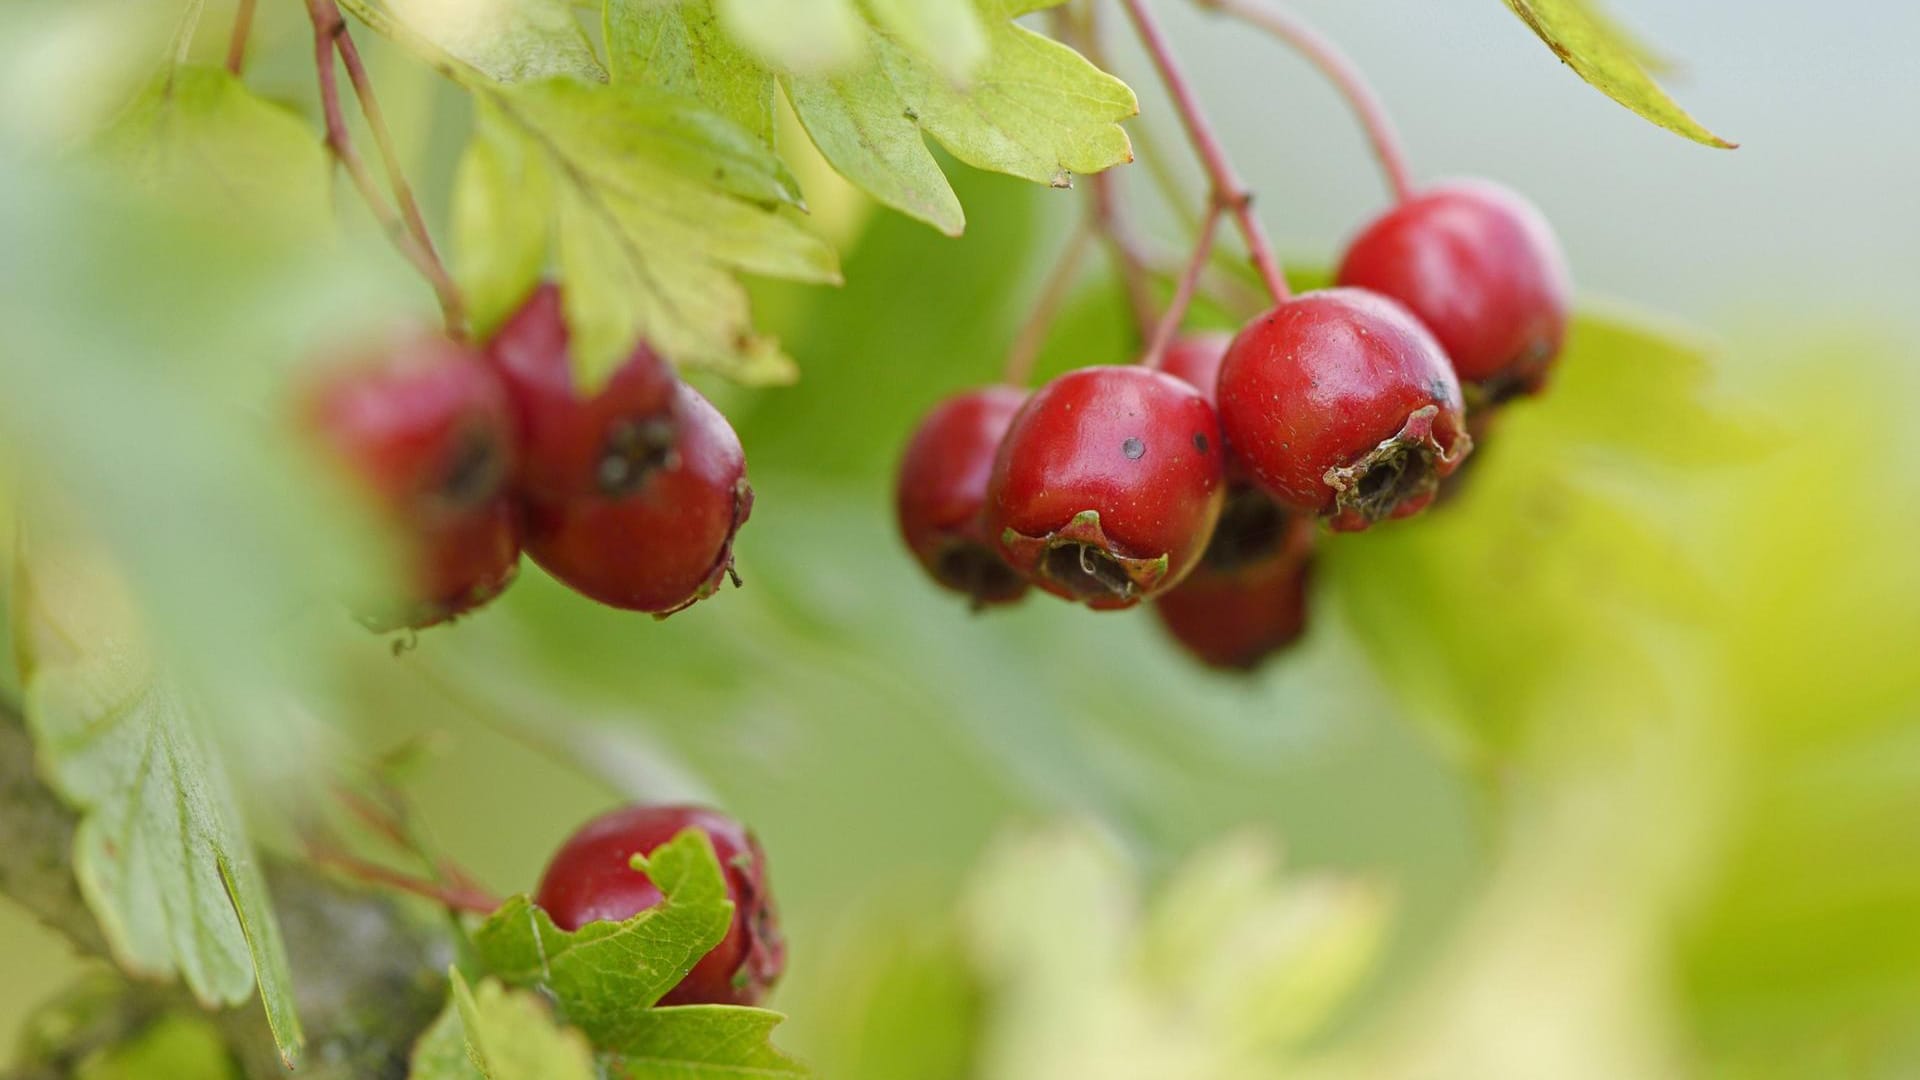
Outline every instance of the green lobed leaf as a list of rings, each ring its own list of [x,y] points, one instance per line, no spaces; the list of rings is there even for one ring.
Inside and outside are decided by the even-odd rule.
[[[1728,149],[1737,146],[1705,128],[1669,97],[1654,80],[1642,59],[1647,55],[1647,46],[1620,33],[1617,25],[1591,0],[1504,0],[1509,8],[1583,79],[1625,107],[1653,123],[1704,145]]]
[[[591,1048],[580,1032],[557,1024],[548,1005],[533,993],[507,989],[494,979],[481,980],[477,989],[471,989],[458,970],[451,971],[448,1006],[415,1044],[408,1075],[413,1080],[592,1080],[596,1075]]]
[[[1050,4],[1001,0],[976,0],[988,27],[991,54],[964,91],[945,81],[933,67],[899,42],[880,38],[881,62],[924,128],[957,157],[973,166],[1059,187],[1070,183],[1072,174],[1097,172],[1132,160],[1131,143],[1119,123],[1138,113],[1138,100],[1126,84],[1097,68],[1074,50],[1011,21],[1015,16]]]
[[[774,78],[724,32],[715,13],[706,0],[655,0],[651,2],[610,2],[605,5],[604,18],[611,76],[615,82],[651,84],[667,92],[700,101],[771,147],[774,137]]]
[[[121,966],[135,975],[160,978],[176,975],[209,1007],[240,1005],[258,987],[273,1034],[291,1066],[304,1039],[295,1010],[286,956],[262,876],[253,858],[227,775],[207,740],[201,706],[192,692],[146,652],[129,600],[107,568],[69,543],[54,548],[22,545],[14,600],[17,638],[26,680],[26,713],[51,784],[83,814],[75,839],[74,866],[81,888]]]
[[[746,1077],[773,1079],[811,1077],[812,1070],[770,1044],[771,1032],[785,1019],[781,1014],[763,1009],[722,1005],[698,1005],[639,1010],[619,1042],[605,1046],[613,1073],[628,1080],[735,1080]]]
[[[572,933],[557,928],[547,913],[523,896],[509,900],[472,935],[476,955],[488,971],[514,987],[538,987],[555,1001],[569,1023],[579,1026],[600,1048],[633,1047],[648,1023],[646,1010],[684,977],[694,964],[724,938],[735,910],[711,843],[703,832],[689,829],[634,863],[662,893],[662,902],[623,922],[593,922]]]
[[[1131,160],[1131,145],[1119,122],[1137,113],[1137,101],[1129,88],[1067,47],[1015,24],[1014,17],[1051,4],[1002,0],[941,0],[937,4],[896,2],[875,5],[872,22],[863,24],[863,47],[858,62],[820,70],[774,67],[800,122],[828,162],[847,179],[883,203],[954,236],[966,225],[961,206],[925,139],[928,134],[966,164],[1056,186],[1068,186],[1074,173],[1096,172]],[[732,114],[742,97],[739,86],[711,73],[721,70],[759,90],[758,78],[739,73],[737,56],[720,54],[710,35],[714,18],[709,0],[681,0],[664,8],[642,0],[609,0],[610,40],[654,44],[648,63],[616,64],[616,77],[694,93],[709,107]],[[620,28],[645,26],[645,33]]]
[[[253,226],[284,230],[323,230],[329,221],[328,164],[321,142],[302,120],[289,110],[256,96],[224,69],[182,65],[154,82],[98,138],[94,148],[109,168],[172,207],[201,214],[217,214],[227,221],[240,214]]]
[[[642,337],[679,364],[710,369],[747,384],[791,381],[793,367],[775,342],[754,332],[745,290],[734,275],[745,272],[812,282],[837,282],[837,259],[831,248],[769,204],[798,195],[779,160],[746,133],[723,119],[640,86],[590,86],[557,80],[489,91],[480,101],[479,121],[455,197],[463,246],[459,261],[484,299],[480,322],[495,321],[533,286],[541,269],[532,253],[551,250],[558,259],[579,374],[590,381],[606,375]],[[540,214],[524,206],[524,191],[553,191],[552,213]]]
[[[439,63],[451,57],[482,77],[506,84],[563,76],[599,81],[607,76],[569,0],[340,0],[340,5],[379,32]]]

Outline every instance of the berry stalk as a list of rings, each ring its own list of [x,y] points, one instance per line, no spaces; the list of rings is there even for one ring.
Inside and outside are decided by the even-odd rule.
[[[403,221],[386,202],[353,141],[341,104],[334,56],[337,41],[346,38],[347,28],[335,0],[306,0],[315,35],[315,57],[328,149],[348,174],[362,198],[400,252],[423,274],[437,296],[449,336],[459,337],[464,323],[460,298],[449,273],[430,247],[422,246]]]
[[[1322,72],[1346,100],[1362,126],[1397,202],[1404,202],[1412,196],[1413,184],[1402,141],[1383,103],[1354,62],[1328,38],[1293,13],[1265,0],[1192,0],[1197,7],[1229,15],[1269,33],[1294,49]]]
[[[227,71],[238,77],[244,70],[247,49],[252,27],[257,0],[239,0],[230,34],[226,65]]]
[[[1145,366],[1158,369],[1162,364],[1168,345],[1172,342],[1195,295],[1200,278],[1207,266],[1224,208],[1216,201],[1211,203],[1201,223],[1193,251],[1175,286],[1175,290],[1141,360]]]
[[[446,885],[423,880],[359,858],[315,840],[308,840],[307,855],[315,865],[369,885],[397,890],[435,902],[452,911],[487,915],[498,909],[501,901],[485,891],[469,887]]]
[[[1045,342],[1049,330],[1069,296],[1072,287],[1079,275],[1084,258],[1093,236],[1093,230],[1086,224],[1076,228],[1048,276],[1033,307],[1017,333],[1003,366],[1003,382],[1016,387],[1025,386],[1030,380],[1034,365]]]
[[[414,194],[401,166],[399,154],[374,92],[373,86],[356,44],[343,22],[335,44],[387,173],[389,185],[408,231],[418,246],[439,266],[440,260]],[[460,301],[456,292],[452,297],[456,304]]]
[[[1225,208],[1234,218],[1255,268],[1276,304],[1288,300],[1291,293],[1267,235],[1251,208],[1252,194],[1235,171],[1196,96],[1189,80],[1174,57],[1162,28],[1142,0],[1121,0],[1175,105],[1196,152],[1209,177],[1214,204]]]

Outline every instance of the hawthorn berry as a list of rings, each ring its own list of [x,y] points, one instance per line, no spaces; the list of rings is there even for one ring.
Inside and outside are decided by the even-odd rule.
[[[1459,384],[1438,342],[1402,305],[1361,289],[1335,288],[1302,294],[1257,317],[1240,332],[1223,361],[1217,389],[1222,427],[1237,459],[1263,488],[1291,508],[1327,517],[1333,529],[1351,531],[1418,512],[1432,501],[1438,480],[1451,473],[1470,450]]]
[[[408,596],[362,609],[360,619],[377,631],[427,627],[465,613],[498,595],[516,575],[520,551],[519,532],[509,487],[515,458],[512,418],[503,388],[477,353],[438,334],[416,333],[324,374],[306,387],[299,404],[305,428],[376,503],[404,542]]]
[[[1179,335],[1169,343],[1161,360],[1160,369],[1193,385],[1210,401],[1216,400],[1219,369],[1233,338],[1233,334],[1223,331]]]
[[[737,435],[722,415],[693,388],[678,383],[667,419],[674,436],[666,462],[648,470],[636,487],[614,493],[596,492],[551,499],[523,492],[527,553],[554,577],[584,595],[614,607],[667,616],[711,595],[733,572],[732,542],[750,514],[754,494],[745,476],[745,456]]]
[[[1001,383],[965,391],[943,400],[918,424],[903,457],[896,482],[896,508],[901,532],[910,550],[933,579],[944,587],[970,596],[976,608],[1014,602],[1025,595],[1029,583],[1003,560],[984,525],[983,511],[996,453],[1012,419],[1026,399],[1026,392]]]
[[[660,1005],[722,1004],[753,1005],[761,1001],[782,972],[786,955],[762,849],[753,834],[733,818],[709,808],[681,805],[632,805],[609,812],[583,825],[558,850],[545,870],[533,900],[561,929],[571,932],[595,921],[623,921],[662,902],[660,889],[631,863],[634,856],[648,854],[689,828],[706,834],[723,871],[734,914],[726,935],[659,1001]]]
[[[1544,214],[1519,194],[1488,181],[1464,181],[1438,186],[1406,200],[1367,226],[1348,248],[1337,276],[1339,285],[1367,288],[1399,300],[1427,325],[1445,349],[1460,380],[1490,401],[1538,391],[1562,346],[1567,328],[1570,280],[1562,250]]]
[[[1211,667],[1245,672],[1296,641],[1306,628],[1307,594],[1314,543],[1313,518],[1276,509],[1282,516],[1278,522],[1260,522],[1254,530],[1259,542],[1249,544],[1245,536],[1222,548],[1221,539],[1232,531],[1232,524],[1224,518],[1213,542],[1198,568],[1183,582],[1154,600],[1154,610],[1167,631],[1188,653]],[[1265,554],[1250,563],[1243,558],[1247,550],[1260,550]],[[1276,542],[1264,534],[1275,525],[1281,536]],[[1275,505],[1262,495],[1265,506]]]
[[[1224,494],[1221,436],[1215,411],[1202,392],[1172,375],[1138,366],[1098,366],[1068,372],[1039,389],[1013,419],[998,452],[989,486],[985,524],[1005,560],[1044,590],[1099,610],[1125,608],[1174,585],[1191,569],[1211,538]]]
[[[642,341],[597,391],[584,394],[576,381],[570,354],[570,338],[559,289],[549,282],[538,287],[500,328],[487,346],[487,357],[506,384],[523,446],[517,483],[523,493],[540,500],[558,500],[587,494],[616,497],[638,491],[652,472],[671,464],[675,440],[672,413],[678,381],[670,365]]]

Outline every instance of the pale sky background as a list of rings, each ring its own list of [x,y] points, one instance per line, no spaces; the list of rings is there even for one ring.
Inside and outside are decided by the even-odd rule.
[[[1743,146],[1732,152],[1703,148],[1645,123],[1578,80],[1497,0],[1297,0],[1293,7],[1342,44],[1375,80],[1403,131],[1416,172],[1426,178],[1482,173],[1516,186],[1546,208],[1564,239],[1581,287],[1670,311],[1737,337],[1770,311],[1856,318],[1920,343],[1920,64],[1910,52],[1920,33],[1920,5],[1901,0],[1833,4],[1794,0],[1612,0],[1612,11],[1683,66],[1669,89],[1703,123]],[[1264,194],[1262,213],[1285,252],[1302,259],[1336,251],[1358,222],[1382,205],[1385,195],[1350,116],[1316,72],[1267,37],[1178,4],[1160,4],[1248,179]],[[1142,58],[1128,51],[1123,62],[1142,95],[1151,93]]]

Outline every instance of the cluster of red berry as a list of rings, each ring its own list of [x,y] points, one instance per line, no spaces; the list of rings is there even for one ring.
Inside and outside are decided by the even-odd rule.
[[[404,601],[362,613],[375,629],[430,626],[470,610],[498,595],[514,578],[522,549],[552,576],[588,597],[619,608],[669,615],[711,594],[732,572],[732,543],[753,504],[741,444],[727,420],[642,342],[596,392],[583,394],[575,379],[559,290],[543,284],[479,350],[435,334],[417,333],[319,378],[301,400],[308,427],[376,502],[406,542],[410,591]]]
[[[1471,451],[1474,436],[1507,399],[1539,391],[1564,340],[1570,286],[1559,246],[1542,214],[1518,195],[1488,182],[1448,184],[1408,198],[1366,228],[1347,250],[1334,287],[1289,298],[1254,318],[1235,335],[1184,335],[1147,363],[1071,370],[1031,393],[1007,384],[969,390],[940,403],[914,432],[898,475],[897,510],[905,541],[934,580],[984,606],[1014,602],[1032,585],[1097,610],[1129,608],[1149,598],[1173,635],[1200,659],[1215,666],[1248,668],[1297,637],[1304,625],[1306,579],[1315,541],[1314,518],[1347,532],[1421,512]]]
[[[690,828],[707,836],[722,869],[733,916],[727,934],[657,1003],[661,1005],[725,1004],[758,1005],[784,970],[785,947],[767,874],[765,854],[756,838],[738,821],[710,808],[682,805],[630,805],[593,819],[576,831],[553,856],[533,898],[559,928],[570,932],[597,921],[623,921],[662,902],[659,886],[631,864],[635,855],[646,855]]]

